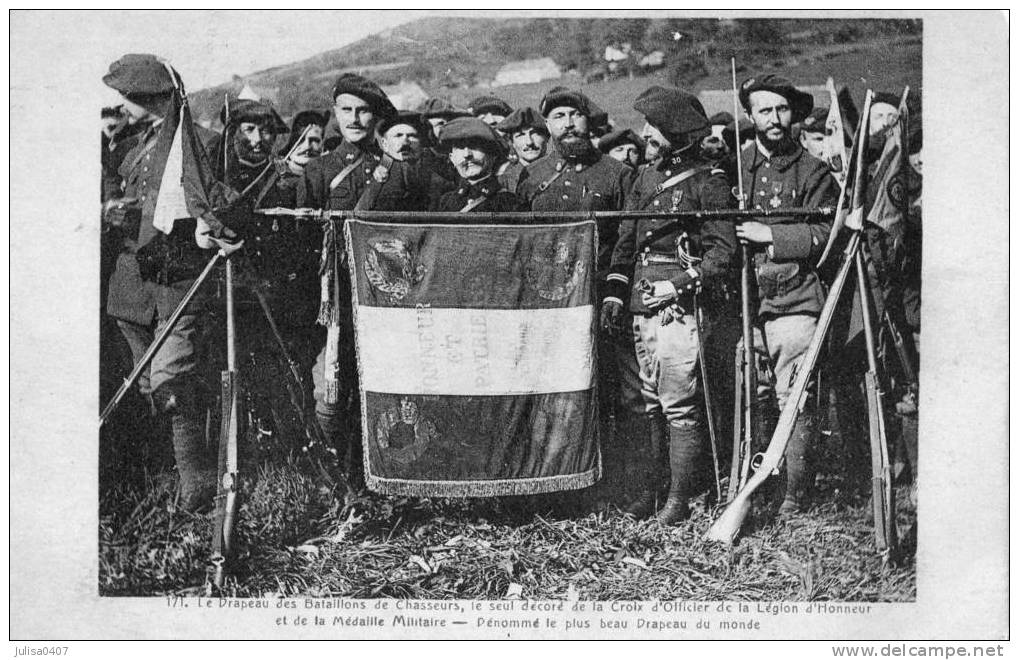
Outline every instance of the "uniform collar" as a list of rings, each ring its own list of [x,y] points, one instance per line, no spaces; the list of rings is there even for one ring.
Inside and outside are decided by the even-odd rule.
[[[489,197],[500,189],[499,181],[497,177],[494,173],[477,182],[470,182],[465,180],[461,180],[461,184],[457,192],[461,195],[473,200],[478,197]]]
[[[697,163],[693,158],[683,159],[679,154],[674,154],[666,158],[659,159],[655,164],[656,169],[661,172],[666,176],[671,176],[692,168]]]
[[[791,148],[784,152],[772,154],[770,158],[766,157],[761,151],[756,141],[748,148],[752,150],[752,156],[749,162],[749,170],[754,171],[765,163],[770,163],[779,171],[785,171],[801,158],[804,149],[794,141]]]

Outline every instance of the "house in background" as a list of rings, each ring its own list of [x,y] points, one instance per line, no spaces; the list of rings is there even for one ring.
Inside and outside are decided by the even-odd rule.
[[[561,67],[552,59],[548,57],[524,60],[508,63],[499,70],[491,84],[492,87],[520,84],[529,84],[551,79],[558,79],[562,77]]]

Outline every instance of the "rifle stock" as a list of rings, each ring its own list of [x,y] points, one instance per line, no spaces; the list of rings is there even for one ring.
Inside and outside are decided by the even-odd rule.
[[[847,255],[833,283],[804,356],[789,396],[781,412],[775,431],[758,468],[708,531],[706,537],[710,540],[731,544],[737,535],[750,509],[750,497],[779,466],[792,433],[827,332],[850,269],[854,265],[859,243],[859,233],[855,231],[847,248]]]

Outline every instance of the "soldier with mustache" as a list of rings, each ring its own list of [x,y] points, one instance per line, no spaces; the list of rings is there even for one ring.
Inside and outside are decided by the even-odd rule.
[[[546,154],[549,137],[549,132],[544,120],[539,113],[529,106],[515,110],[495,127],[504,134],[509,136],[516,160],[508,164],[499,175],[500,181],[508,191],[515,192],[521,181],[527,177],[527,167]]]
[[[445,125],[440,132],[440,149],[448,152],[450,161],[460,177],[459,188],[445,194],[439,199],[436,210],[459,212],[510,212],[527,210],[527,204],[515,194],[503,188],[496,174],[500,164],[506,160],[506,147],[497,132],[481,120],[473,117],[456,119]]]

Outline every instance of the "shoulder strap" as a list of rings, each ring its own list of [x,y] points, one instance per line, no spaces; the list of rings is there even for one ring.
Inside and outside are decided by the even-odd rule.
[[[356,159],[343,168],[330,182],[329,186],[329,190],[332,191],[342,183],[356,168],[360,166],[364,158],[363,153],[358,155]]]
[[[490,197],[484,195],[469,201],[459,211],[459,213],[467,213],[480,205]]]
[[[711,165],[700,165],[680,173],[662,182],[656,187],[654,197],[701,172],[708,171],[711,169]]]
[[[561,177],[566,169],[565,163],[561,168],[556,171],[553,175],[538,185],[536,192],[536,196],[545,192],[557,179]]]

